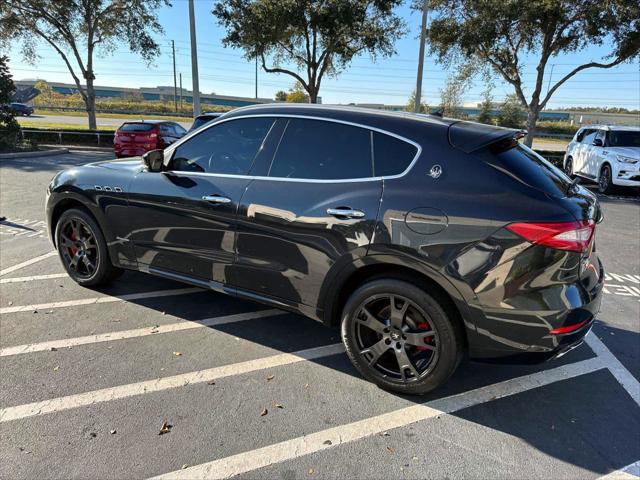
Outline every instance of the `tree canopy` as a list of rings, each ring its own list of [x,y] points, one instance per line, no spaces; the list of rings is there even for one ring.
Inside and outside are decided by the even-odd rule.
[[[286,74],[296,79],[307,92],[312,103],[316,102],[322,80],[325,75],[336,75],[346,67],[356,55],[367,53],[374,59],[379,55],[389,56],[395,53],[394,42],[406,32],[404,22],[393,12],[402,0],[219,0],[214,4],[213,14],[227,31],[223,41],[224,45],[242,49],[248,59],[259,59],[265,72]]]
[[[529,132],[526,142],[531,145],[539,112],[546,106],[549,100],[564,83],[579,72],[591,68],[610,68],[625,62],[637,61],[640,50],[640,3],[627,0],[482,0],[430,0],[434,16],[429,31],[429,42],[431,50],[442,63],[449,64],[459,62],[477,61],[488,65],[510,85],[521,104],[527,109],[527,127]],[[558,78],[543,96],[546,68],[554,56],[580,51],[596,45],[611,45],[609,53],[605,58],[590,60],[573,68]],[[530,58],[535,58],[536,71],[532,89],[527,90],[523,77],[523,67]]]
[[[96,73],[94,69],[94,53],[98,51],[106,54],[112,52],[123,42],[131,51],[140,55],[145,61],[150,62],[159,54],[159,46],[151,34],[163,32],[156,16],[161,5],[171,5],[167,0],[13,0],[9,2],[0,2],[0,45],[16,41],[21,43],[25,58],[34,64],[38,60],[37,49],[39,42],[47,44],[57,52],[71,75],[85,103],[89,118],[89,128],[95,128],[95,94],[93,86]]]
[[[0,150],[4,150],[15,146],[18,136],[20,132],[20,128],[14,117],[12,110],[8,105],[11,101],[12,96],[16,88],[9,70],[8,63],[9,59],[5,56],[0,56]]]

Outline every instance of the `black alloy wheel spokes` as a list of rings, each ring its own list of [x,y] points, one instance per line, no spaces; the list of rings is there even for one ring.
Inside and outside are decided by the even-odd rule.
[[[437,362],[439,351],[438,335],[428,315],[416,304],[407,298],[397,295],[376,295],[365,301],[356,314],[356,320],[353,324],[354,333],[360,355],[367,363],[380,374],[390,379],[404,383],[416,381],[431,372]]]
[[[99,257],[99,252],[94,234],[87,224],[78,218],[71,218],[62,226],[59,241],[64,260],[71,271],[80,277],[87,278],[92,276],[97,269]]]

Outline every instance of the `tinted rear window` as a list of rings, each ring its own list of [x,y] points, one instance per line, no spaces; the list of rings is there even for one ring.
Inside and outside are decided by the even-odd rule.
[[[127,123],[122,125],[119,129],[119,131],[138,132],[147,132],[153,130],[157,125],[146,123]]]
[[[195,129],[208,122],[215,119],[217,117],[208,117],[204,116],[206,117],[197,117],[194,121],[192,127],[191,125],[191,129]]]
[[[640,131],[627,131],[619,130],[617,131],[613,130],[609,132],[609,146],[614,147],[640,147]]]
[[[515,141],[508,141],[492,145],[489,149],[497,161],[497,166],[513,177],[530,186],[553,196],[560,197],[565,196],[572,181],[559,169],[542,157],[527,147]]]
[[[413,145],[407,142],[385,134],[374,132],[374,176],[388,176],[400,174],[406,170],[413,160],[417,152],[417,148]]]
[[[371,135],[369,130],[339,123],[317,120],[293,119],[289,121],[279,145],[269,173],[271,177],[306,179],[350,179],[371,177],[373,173],[371,151]]]

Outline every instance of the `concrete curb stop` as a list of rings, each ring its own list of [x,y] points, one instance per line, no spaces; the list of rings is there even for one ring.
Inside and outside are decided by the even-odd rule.
[[[69,153],[69,151],[66,147],[61,149],[25,152],[0,153],[0,159],[12,159],[27,158],[45,156],[49,156]]]

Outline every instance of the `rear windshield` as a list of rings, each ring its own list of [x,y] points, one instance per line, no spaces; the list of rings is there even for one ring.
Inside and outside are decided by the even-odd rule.
[[[192,130],[195,129],[208,122],[215,119],[217,117],[211,117],[203,116],[201,117],[196,117],[191,128]]]
[[[625,131],[619,130],[617,131],[613,130],[608,133],[608,145],[612,147],[640,147],[640,131]]]
[[[513,139],[492,145],[489,149],[496,161],[496,166],[501,169],[507,174],[528,185],[555,197],[565,197],[572,182],[563,172],[531,149]]]
[[[124,123],[119,129],[119,131],[140,132],[147,132],[153,130],[157,125],[146,123]]]

